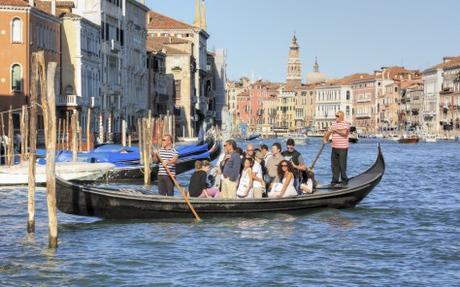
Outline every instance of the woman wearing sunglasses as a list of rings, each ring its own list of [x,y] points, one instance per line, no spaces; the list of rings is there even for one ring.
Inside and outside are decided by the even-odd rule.
[[[282,160],[278,166],[278,176],[281,182],[275,183],[272,189],[268,194],[268,198],[278,198],[293,197],[297,196],[297,192],[294,186],[294,169],[291,163],[286,160]]]

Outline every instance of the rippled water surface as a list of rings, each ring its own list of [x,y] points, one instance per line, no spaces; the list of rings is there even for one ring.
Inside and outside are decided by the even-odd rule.
[[[304,215],[275,214],[262,218],[249,218],[213,219],[197,224],[192,220],[144,221],[111,221],[80,217],[58,213],[59,225],[59,247],[55,253],[47,250],[47,220],[44,188],[37,191],[37,233],[33,236],[26,236],[27,188],[12,188],[0,189],[0,286],[136,286],[157,284],[167,286],[280,286],[331,285],[350,286],[460,286],[460,143],[448,143],[405,145],[383,142],[382,146],[387,166],[383,180],[365,200],[354,209],[341,210],[327,209],[316,210]],[[349,155],[349,175],[355,175],[366,169],[376,157],[376,142],[363,142],[352,146]],[[324,152],[316,170],[321,183],[327,183],[330,179],[329,155],[329,147]],[[297,146],[309,163],[319,149],[320,140],[312,140],[308,145]],[[180,180],[185,184],[190,175],[183,175]]]

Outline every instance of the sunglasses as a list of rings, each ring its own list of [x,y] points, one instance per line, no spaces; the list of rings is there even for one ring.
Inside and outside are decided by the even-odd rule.
[[[162,139],[162,141],[167,141],[167,139]]]
[[[288,167],[288,165],[286,164],[282,164],[281,167]]]
[[[249,152],[250,151],[254,151],[254,149],[248,149],[247,151]]]
[[[340,115],[336,115],[336,118],[340,117]]]

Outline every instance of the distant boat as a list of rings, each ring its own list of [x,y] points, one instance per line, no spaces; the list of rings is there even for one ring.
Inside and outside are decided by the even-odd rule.
[[[56,163],[56,175],[67,180],[71,180],[92,181],[102,177],[116,166],[110,163],[96,163],[74,162],[66,162],[64,163]],[[25,163],[8,167],[4,166],[0,167],[0,186],[9,185],[24,185],[28,184],[28,164],[26,161]],[[35,180],[37,184],[41,184],[46,183],[46,166],[38,164],[36,166],[36,171]]]
[[[253,134],[244,139],[247,141],[250,141],[258,138],[262,135],[260,134]]]
[[[285,138],[289,139],[289,138],[294,140],[297,143],[308,143],[309,139],[307,135],[302,133],[287,133],[289,134],[285,134],[284,137]]]
[[[351,126],[350,128],[349,141],[351,143],[357,143],[359,139],[359,138],[357,130],[355,126]]]
[[[416,135],[406,136],[408,135],[403,135],[403,136],[399,138],[397,142],[403,144],[415,144],[419,142],[420,138]]]
[[[424,141],[427,143],[436,143],[437,141],[437,140],[436,136],[432,135],[427,135],[424,137]]]

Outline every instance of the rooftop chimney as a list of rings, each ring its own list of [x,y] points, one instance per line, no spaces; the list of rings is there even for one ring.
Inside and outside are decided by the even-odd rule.
[[[30,0],[28,1],[30,6],[33,7],[35,6],[34,0]]]

